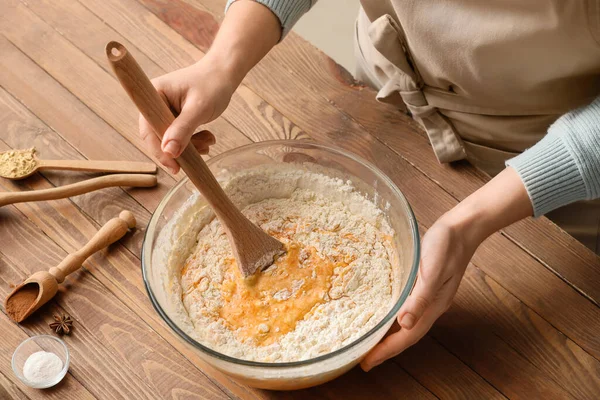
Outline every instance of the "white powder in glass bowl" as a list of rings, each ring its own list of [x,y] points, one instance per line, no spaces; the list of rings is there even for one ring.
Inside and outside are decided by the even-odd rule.
[[[23,368],[23,375],[30,383],[37,385],[42,385],[50,383],[55,380],[62,370],[63,368],[63,363],[59,356],[51,352],[39,351],[30,355],[25,362]]]

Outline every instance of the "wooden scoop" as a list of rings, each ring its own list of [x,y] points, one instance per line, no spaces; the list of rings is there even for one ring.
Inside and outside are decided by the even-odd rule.
[[[116,174],[98,177],[67,185],[48,189],[35,190],[20,192],[4,192],[0,193],[0,207],[21,202],[51,200],[65,198],[86,193],[104,188],[116,186],[149,187],[157,186],[157,178],[155,175],[141,174]]]
[[[45,170],[63,170],[92,172],[115,173],[142,173],[153,174],[157,172],[157,166],[152,163],[125,161],[107,161],[85,160],[41,160],[32,154],[32,160],[30,160],[30,168],[26,168],[21,172],[15,172],[8,174],[4,174],[0,173],[2,177],[13,180],[25,179],[38,171]],[[8,152],[0,153],[0,159],[4,153]],[[15,150],[10,150],[9,152],[15,152]],[[16,152],[23,152],[21,149]],[[10,168],[10,161],[8,161],[9,166]]]
[[[269,266],[274,262],[274,258],[284,252],[284,247],[282,243],[268,235],[244,216],[235,206],[227,196],[206,164],[193,146],[189,144],[177,159],[178,163],[212,208],[219,219],[228,238],[238,265],[243,276],[247,277]],[[122,44],[113,41],[107,44],[106,53],[110,64],[121,84],[142,114],[154,129],[160,139],[175,118],[172,112],[133,57]]]
[[[68,255],[58,266],[52,268],[48,271],[38,271],[14,289],[5,300],[5,309],[10,318],[17,322],[21,322],[54,297],[58,290],[58,285],[64,281],[65,277],[77,270],[88,257],[115,242],[124,236],[128,230],[135,227],[136,221],[134,215],[129,211],[122,211],[119,216],[108,221],[83,248],[76,252]]]

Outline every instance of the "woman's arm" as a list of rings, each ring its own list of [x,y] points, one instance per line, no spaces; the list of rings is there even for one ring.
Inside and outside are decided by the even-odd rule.
[[[468,264],[478,246],[490,235],[500,229],[533,214],[532,205],[521,179],[514,169],[507,168],[481,188],[472,194],[436,221],[425,234],[422,243],[421,260],[418,278],[414,289],[398,314],[398,321],[402,329],[387,337],[370,352],[360,365],[366,372],[384,361],[400,353],[421,339],[429,330],[433,324],[450,306]]]
[[[398,354],[419,340],[431,327],[435,321],[450,305],[466,268],[479,244],[494,232],[530,215],[540,216],[554,209],[575,201],[600,198],[600,97],[587,106],[570,112],[561,117],[551,126],[547,135],[538,144],[506,163],[509,167],[438,220],[424,236],[420,269],[416,286],[397,317],[402,330],[389,336],[371,351],[362,363],[362,367],[367,370]]]
[[[228,71],[228,75],[237,88],[245,76],[272,48],[280,39],[282,35],[282,27],[278,18],[270,9],[257,2],[250,0],[237,0],[229,6],[222,24],[205,58]]]
[[[152,82],[178,116],[166,132],[161,143],[146,120],[141,115],[139,121],[140,135],[155,157],[175,173],[179,171],[179,166],[175,160],[191,140],[199,151],[206,152],[215,139],[212,135],[206,133],[192,137],[199,126],[215,119],[225,110],[234,92],[250,69],[260,61],[281,38],[286,29],[312,4],[309,0],[263,0],[273,6],[273,10],[258,2],[247,0],[238,0],[230,4],[222,24],[209,50],[201,60],[190,66],[156,78]]]
[[[302,15],[308,11],[316,2],[318,0],[252,0],[269,8],[278,18],[281,24],[282,30],[282,39],[289,32]],[[230,6],[239,0],[228,0],[225,10],[228,11]]]

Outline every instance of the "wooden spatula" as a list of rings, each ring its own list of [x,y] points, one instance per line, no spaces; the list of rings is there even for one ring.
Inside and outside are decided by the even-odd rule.
[[[274,262],[274,258],[284,252],[284,247],[282,243],[268,235],[244,216],[236,207],[227,196],[200,155],[192,145],[188,145],[177,159],[178,163],[212,208],[219,219],[227,235],[239,268],[243,276],[247,277],[269,266]],[[168,106],[156,90],[137,62],[122,44],[112,41],[106,47],[106,54],[113,70],[124,88],[137,107],[161,139],[167,129],[175,118]]]

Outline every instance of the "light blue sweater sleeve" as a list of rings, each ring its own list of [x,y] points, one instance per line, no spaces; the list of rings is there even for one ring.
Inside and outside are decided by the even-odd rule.
[[[301,16],[305,13],[315,4],[317,0],[253,0],[256,2],[264,5],[270,9],[279,19],[282,27],[282,40],[288,32],[289,32]],[[229,9],[230,5],[237,0],[228,0],[226,5],[225,12]]]
[[[535,216],[539,216],[560,207],[579,200],[588,200],[600,198],[600,96],[589,105],[569,112],[561,117],[550,127],[546,136],[535,145],[518,156],[507,161],[507,165],[515,169],[522,179],[533,205]]]

